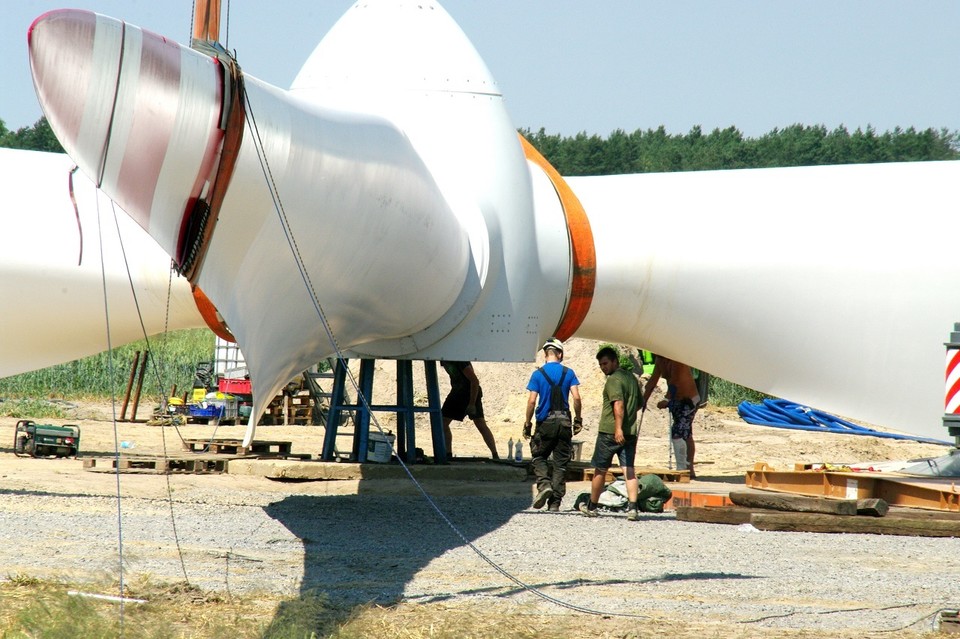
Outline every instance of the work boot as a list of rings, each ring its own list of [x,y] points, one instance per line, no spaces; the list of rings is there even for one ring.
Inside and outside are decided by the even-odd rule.
[[[637,521],[639,518],[638,510],[634,508],[635,509],[629,509],[627,513],[627,517],[628,521]]]
[[[560,502],[559,502],[552,501],[548,503],[548,511],[553,512],[559,512],[560,508]]]
[[[553,494],[553,488],[548,486],[547,487],[540,489],[536,497],[533,502],[532,507],[535,509],[539,509],[543,507],[543,506]]]
[[[590,517],[598,517],[599,514],[596,508],[591,509],[588,503],[584,502],[579,505],[579,509],[581,513],[585,516]]]

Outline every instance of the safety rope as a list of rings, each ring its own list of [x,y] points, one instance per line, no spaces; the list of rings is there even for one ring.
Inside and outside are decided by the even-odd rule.
[[[111,398],[112,420],[114,436],[114,448],[117,508],[118,562],[119,588],[120,599],[118,612],[119,616],[120,636],[123,637],[124,623],[124,571],[123,548],[122,499],[120,468],[119,460],[120,456],[119,434],[116,413],[116,397],[111,383]],[[100,252],[101,273],[108,359],[108,371],[109,379],[113,379],[114,372],[112,340],[110,328],[110,317],[104,253],[102,219],[99,201],[99,195],[95,194]]]
[[[150,338],[146,329],[138,295],[135,287],[120,228],[115,204],[111,199],[111,205],[118,239],[130,289],[147,352],[152,352]],[[173,535],[185,582],[189,584],[189,580],[179,536],[173,506],[172,488],[169,473],[165,473],[165,480]],[[159,362],[160,358],[155,356],[152,360],[152,368],[156,379],[158,391],[163,398],[164,389]],[[167,306],[164,329],[164,335],[166,335],[169,321],[169,310],[172,282],[172,271],[168,278],[168,289]],[[165,467],[169,459],[165,436],[165,431],[161,426],[162,444],[162,455]],[[182,443],[184,438],[175,424],[175,429]],[[119,460],[116,466],[119,473]],[[101,237],[101,252],[103,250]],[[110,379],[113,379],[112,369]]]
[[[301,277],[329,341],[335,351],[337,360],[343,367],[363,407],[371,416],[371,420],[382,436],[384,431],[353,374],[346,364],[346,359],[329,323],[301,254],[297,241],[282,203],[265,151],[248,93],[244,92],[245,110],[248,125],[253,135],[255,148],[278,218]],[[405,462],[397,455],[398,461],[409,479],[440,518],[467,547],[503,577],[528,592],[555,605],[584,614],[642,619],[650,619],[645,615],[629,613],[602,611],[577,605],[552,596],[518,578],[493,560],[464,535],[458,527],[448,517],[415,477]],[[387,440],[391,453],[395,453],[392,444]]]
[[[227,0],[225,27],[224,48],[229,52],[230,21],[231,13],[231,0]]]

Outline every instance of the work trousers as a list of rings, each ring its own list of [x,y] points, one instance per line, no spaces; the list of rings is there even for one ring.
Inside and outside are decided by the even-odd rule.
[[[538,490],[542,490],[548,486],[552,487],[553,493],[549,503],[559,503],[565,494],[566,488],[566,470],[572,454],[572,425],[568,414],[553,414],[547,419],[538,423],[530,444],[533,470],[536,478]],[[548,462],[552,454],[552,474]]]

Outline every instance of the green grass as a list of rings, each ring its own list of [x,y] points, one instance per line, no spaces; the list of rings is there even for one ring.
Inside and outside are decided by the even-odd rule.
[[[135,353],[141,350],[141,359],[148,346],[147,341],[142,340],[113,349],[113,353],[106,353],[6,378],[0,379],[0,397],[9,399],[30,398],[109,398],[114,395],[121,397],[126,390]],[[193,329],[155,336],[149,339],[150,360],[143,387],[143,394],[162,397],[170,393],[175,385],[179,393],[191,388],[197,362],[211,360],[214,348],[214,335],[207,329]]]
[[[770,398],[771,396],[728,381],[721,378],[711,376],[709,383],[709,402],[714,405],[721,406],[737,406],[743,401],[755,403],[760,403],[763,399]]]
[[[0,583],[0,637],[7,639],[97,639],[105,637],[133,637],[149,639],[171,639],[183,637],[238,638],[257,638],[263,636],[265,620],[271,617],[277,602],[250,598],[228,600],[186,584],[157,585],[144,581],[126,588],[122,612],[120,603],[92,597],[88,594],[115,596],[119,594],[117,584],[87,584],[71,586],[63,582],[37,579],[16,575]],[[137,604],[134,599],[146,601]]]
[[[15,399],[0,399],[0,416],[4,417],[37,419],[38,418],[47,418],[64,419],[68,416],[64,409],[69,406],[61,402],[34,399],[30,398],[19,398]]]

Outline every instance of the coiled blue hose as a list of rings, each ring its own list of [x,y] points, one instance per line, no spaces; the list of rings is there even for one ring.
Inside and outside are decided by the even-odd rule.
[[[751,424],[808,431],[841,434],[862,435],[952,446],[952,442],[917,436],[879,431],[852,423],[830,414],[782,399],[764,399],[761,405],[743,401],[738,406],[738,413],[743,420]]]

